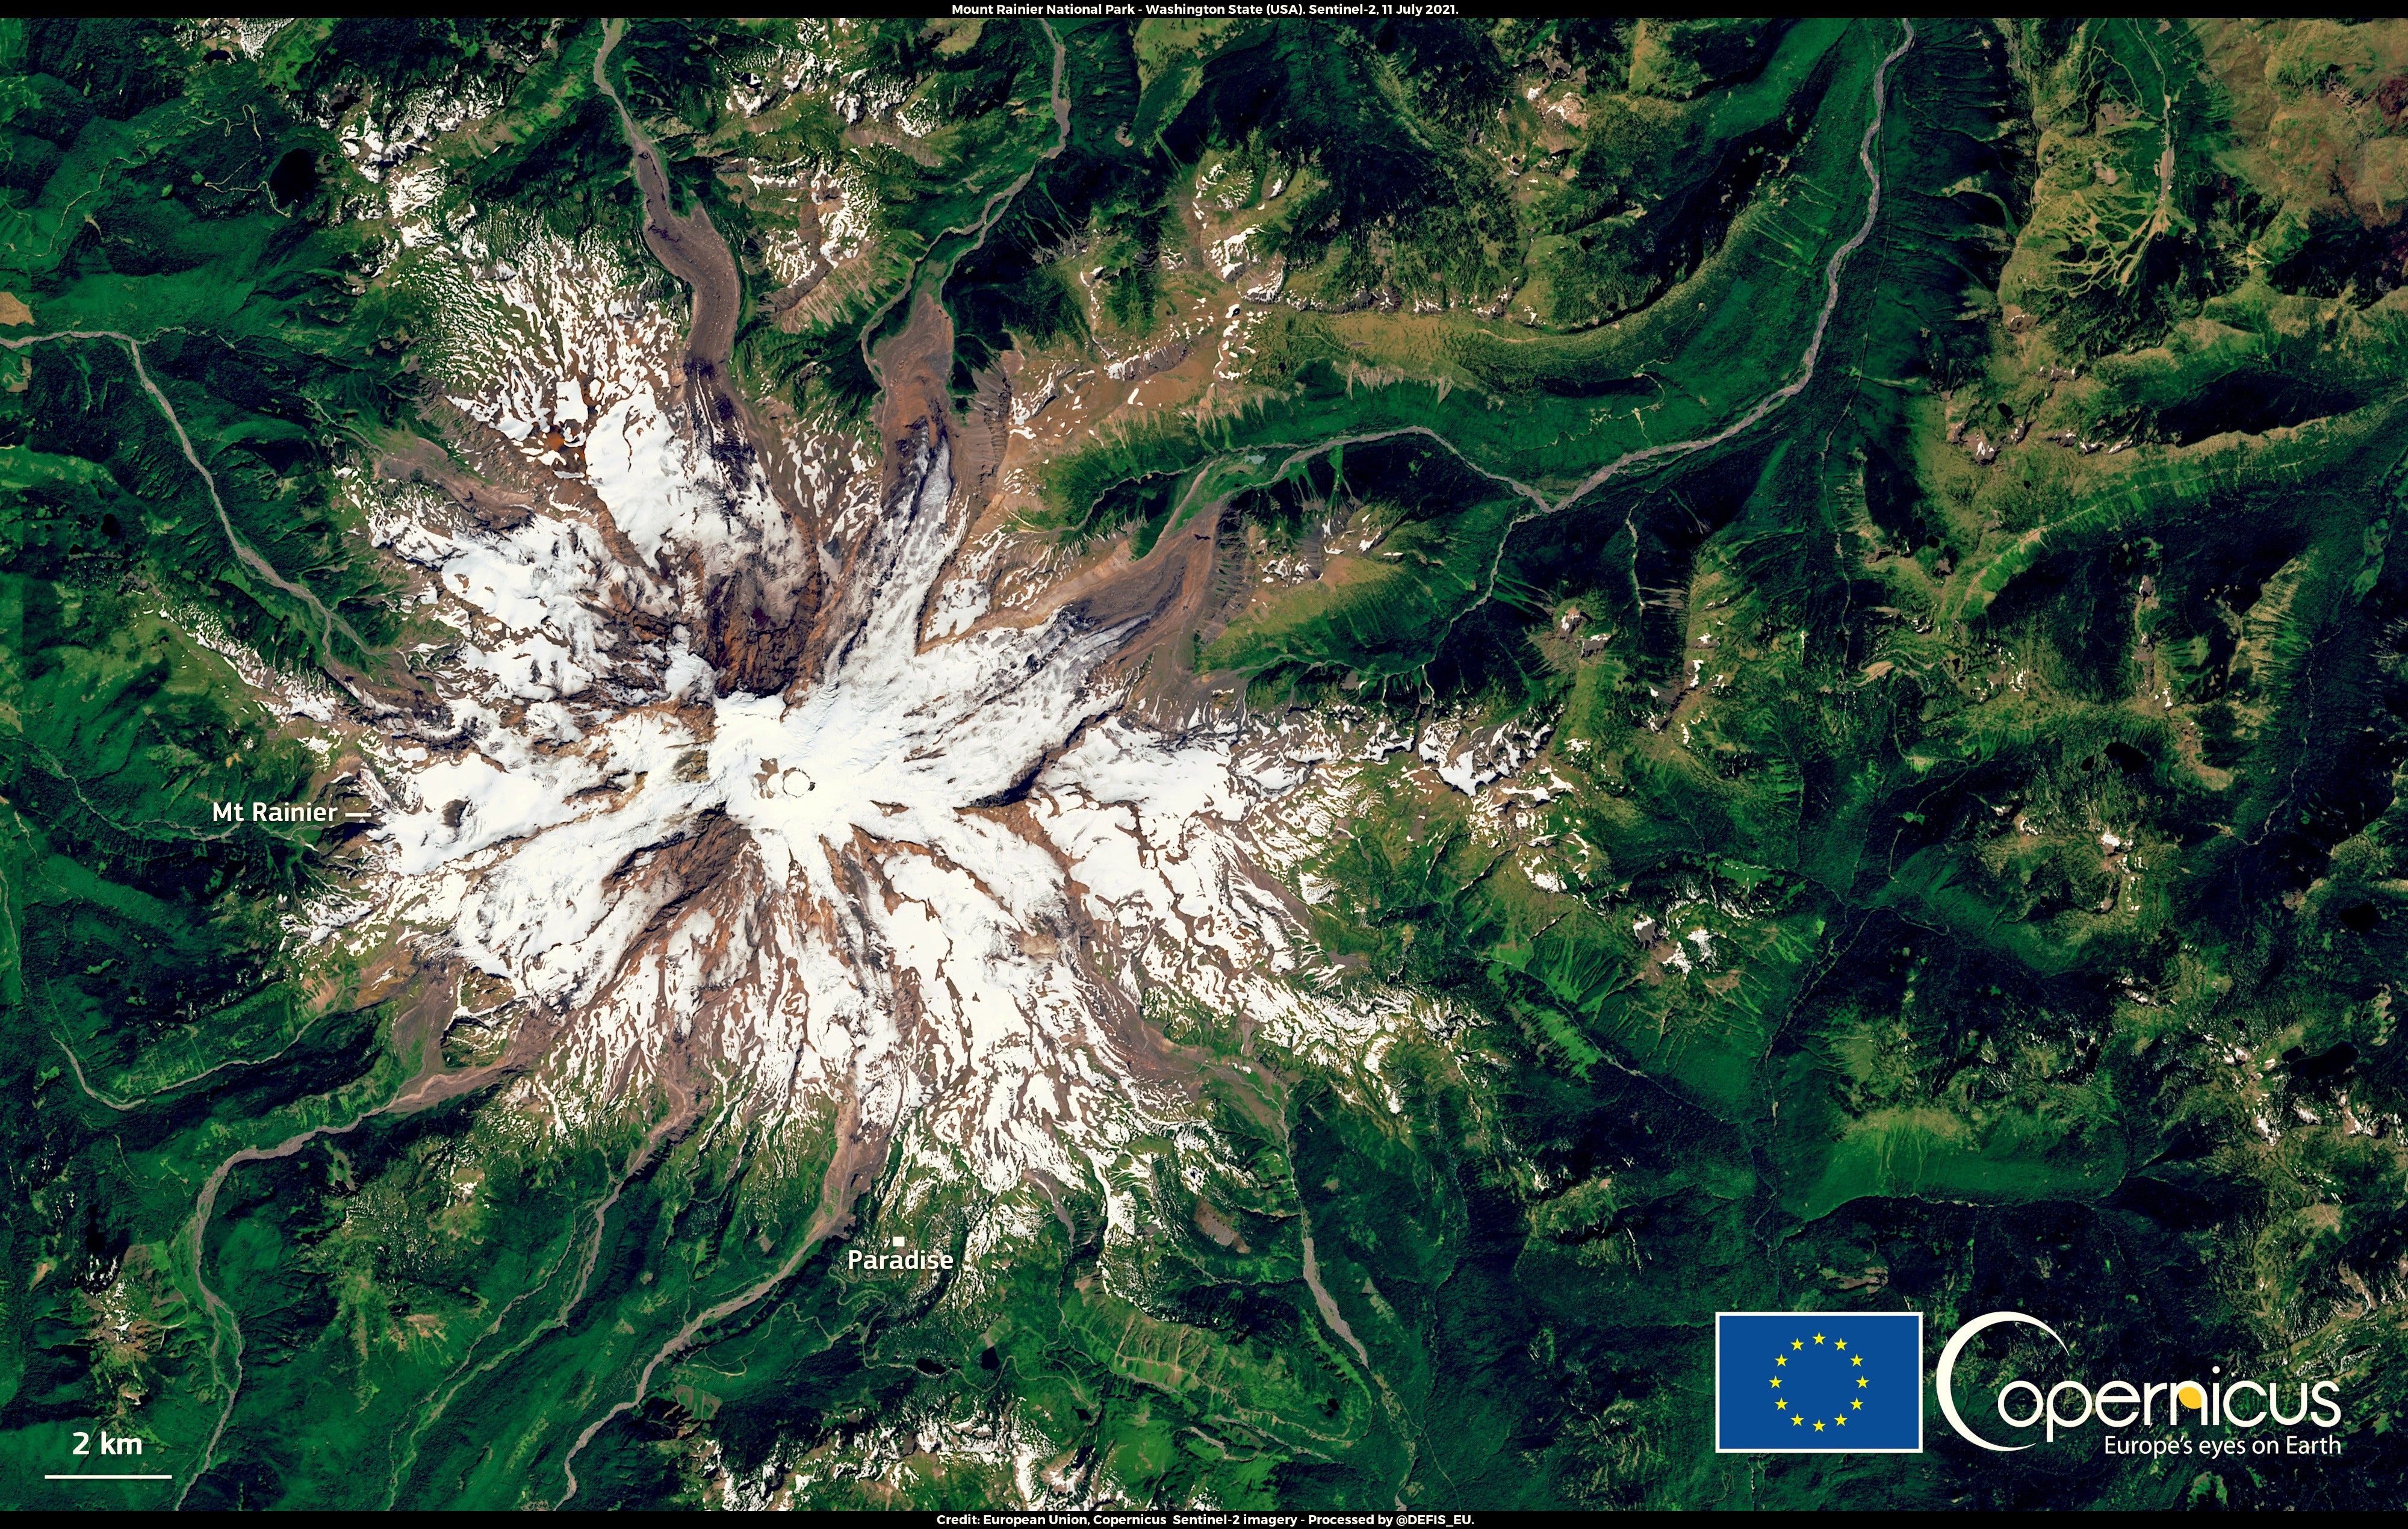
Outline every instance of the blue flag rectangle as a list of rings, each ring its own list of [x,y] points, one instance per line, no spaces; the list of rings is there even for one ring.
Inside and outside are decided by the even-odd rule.
[[[1922,1316],[1913,1311],[1860,1313],[1800,1312],[1723,1312],[1716,1315],[1715,1374],[1716,1448],[1718,1452],[1920,1452],[1922,1446]]]

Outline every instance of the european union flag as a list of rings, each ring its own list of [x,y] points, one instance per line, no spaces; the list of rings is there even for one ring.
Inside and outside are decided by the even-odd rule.
[[[1920,1452],[1922,1446],[1922,1314],[1910,1311],[1865,1313],[1803,1312],[1717,1313],[1715,1368],[1716,1447],[1718,1452]]]

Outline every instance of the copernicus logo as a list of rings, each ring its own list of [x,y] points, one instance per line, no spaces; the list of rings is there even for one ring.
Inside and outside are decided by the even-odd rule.
[[[1734,1312],[1716,1315],[1715,1409],[1717,1452],[1758,1453],[1918,1453],[1922,1447],[1922,1314],[1908,1312]]]
[[[2305,1423],[2330,1430],[2342,1422],[2337,1380],[2310,1382],[2224,1378],[2220,1366],[2210,1366],[2207,1376],[2140,1382],[2114,1378],[2094,1388],[2075,1379],[2058,1379],[2044,1392],[2032,1379],[2007,1380],[1995,1393],[1995,1412],[2003,1422],[2017,1430],[2042,1425],[2045,1441],[2094,1421],[2112,1430],[2205,1426],[2247,1430],[2268,1423],[2288,1428]],[[2001,1443],[1976,1430],[1961,1414],[1955,1390],[1956,1366],[1970,1342],[1986,1330],[2010,1324],[2035,1327],[2067,1351],[2063,1338],[2040,1319],[2016,1311],[1994,1311],[1972,1320],[1956,1332],[1942,1351],[1934,1378],[1940,1410],[1956,1434],[1985,1450],[2008,1453],[2031,1447],[2028,1443]],[[2160,1439],[2145,1450],[2138,1440],[2120,1450],[2111,1437],[2109,1452],[2170,1452]]]

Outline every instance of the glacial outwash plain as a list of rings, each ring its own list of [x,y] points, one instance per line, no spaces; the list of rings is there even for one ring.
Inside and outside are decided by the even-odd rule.
[[[2408,21],[1008,19],[1003,20],[0,21],[0,1505],[14,1508],[2395,1508],[2408,1497],[2407,800],[2408,342]],[[1965,1352],[1955,1384],[1985,1450],[1928,1414],[1919,1454],[1717,1454],[1716,1311],[1921,1311],[1928,1349],[1982,1312],[2032,1315]],[[2337,1456],[2109,1449],[1991,1416],[2005,1379],[2109,1377],[2334,1383]]]

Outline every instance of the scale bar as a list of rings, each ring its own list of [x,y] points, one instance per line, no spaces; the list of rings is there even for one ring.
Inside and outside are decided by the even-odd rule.
[[[96,1480],[170,1480],[174,1479],[172,1474],[157,1474],[64,1473],[49,1473],[44,1479],[53,1480],[86,1479]]]

